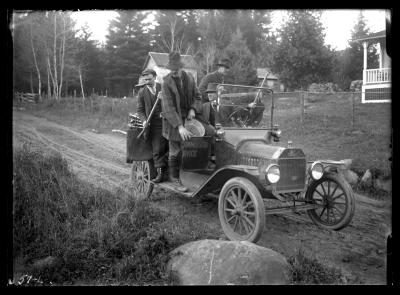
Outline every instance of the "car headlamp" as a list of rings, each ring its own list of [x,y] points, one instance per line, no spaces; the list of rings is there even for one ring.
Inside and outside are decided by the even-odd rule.
[[[274,184],[278,182],[280,178],[280,173],[279,166],[275,164],[272,164],[268,166],[265,171],[268,181],[272,184]]]
[[[310,168],[310,172],[311,176],[314,180],[318,180],[319,179],[323,176],[324,170],[322,163],[318,161],[317,161],[313,163]]]

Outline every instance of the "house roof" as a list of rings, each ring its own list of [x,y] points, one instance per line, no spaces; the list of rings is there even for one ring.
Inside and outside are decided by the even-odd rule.
[[[372,40],[386,38],[386,30],[382,30],[382,31],[377,32],[369,34],[369,35],[364,36],[360,38],[354,39],[351,41],[357,41],[355,42],[362,41]]]
[[[260,78],[264,79],[267,75],[267,79],[273,79],[277,80],[279,78],[276,75],[271,72],[269,68],[257,68],[257,77]]]
[[[148,62],[150,57],[153,59],[157,66],[162,67],[166,67],[168,63],[169,57],[168,59],[169,54],[167,53],[166,53],[149,52],[145,62],[143,68],[145,68]],[[182,61],[185,66],[183,67],[188,68],[198,69],[197,68],[197,64],[194,59],[191,55],[181,55]]]

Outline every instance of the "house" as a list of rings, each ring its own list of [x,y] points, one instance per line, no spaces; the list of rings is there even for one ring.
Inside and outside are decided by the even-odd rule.
[[[169,54],[165,53],[149,52],[143,67],[143,70],[148,69],[152,69],[156,71],[157,75],[156,82],[163,83],[163,77],[167,75],[171,71],[165,66],[167,66],[169,58],[168,59]],[[197,72],[198,66],[194,59],[191,55],[181,55],[184,65],[183,70],[192,74],[197,84]]]
[[[279,82],[279,80],[277,76],[271,72],[269,68],[257,68],[257,71],[258,85],[262,86],[261,85],[265,78],[264,87],[272,88],[271,89],[275,92],[283,92],[284,88],[283,84]]]
[[[352,41],[362,42],[363,46],[363,73],[362,96],[362,103],[391,102],[391,58],[387,55],[386,38],[386,31],[384,30],[379,32],[373,33],[361,38],[355,39]],[[375,44],[377,45],[379,58],[379,69],[367,69],[367,53],[368,47]]]

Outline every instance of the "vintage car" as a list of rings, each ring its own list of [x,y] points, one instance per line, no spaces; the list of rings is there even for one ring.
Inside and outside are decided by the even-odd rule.
[[[180,176],[182,184],[189,188],[189,192],[179,192],[170,181],[156,184],[192,198],[208,194],[218,198],[218,212],[223,231],[229,239],[256,242],[260,237],[266,222],[266,214],[285,214],[305,210],[312,221],[317,225],[325,229],[340,230],[351,222],[355,209],[355,200],[351,187],[341,175],[338,170],[345,168],[343,161],[321,160],[309,161],[301,148],[296,147],[290,142],[284,145],[279,144],[281,132],[274,123],[274,96],[272,90],[262,87],[253,87],[237,85],[219,84],[217,99],[213,103],[217,119],[215,141],[210,137],[193,137],[188,141],[183,142],[183,149]],[[146,142],[136,137],[141,131],[140,124],[128,129],[127,163],[132,163],[131,178],[135,188],[133,194],[138,198],[149,198],[155,184],[150,181],[153,171],[151,157],[151,149]],[[249,108],[249,101],[256,100],[264,109],[262,122],[250,121],[254,106]],[[232,110],[228,118],[231,124],[226,124],[226,120],[218,121],[218,115],[224,108]],[[210,149],[212,142],[215,146],[215,168],[209,169]],[[285,206],[270,206],[268,200],[274,200]]]

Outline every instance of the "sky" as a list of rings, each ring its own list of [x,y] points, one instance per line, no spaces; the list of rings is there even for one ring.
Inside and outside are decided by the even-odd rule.
[[[325,28],[325,43],[334,49],[338,50],[342,50],[346,48],[351,37],[351,31],[356,23],[360,9],[330,9],[328,10],[324,10],[321,19],[322,24]],[[86,10],[74,12],[72,17],[77,21],[77,26],[79,27],[87,23],[92,33],[93,39],[97,40],[101,42],[105,42],[105,37],[107,33],[107,28],[110,21],[112,19],[118,15],[116,11],[106,11]],[[363,14],[366,20],[367,25],[370,29],[371,32],[377,32],[385,29],[385,10],[381,9],[363,9]],[[273,13],[271,28],[274,30],[280,27],[286,20],[286,10],[276,10]],[[153,20],[149,19],[149,23]]]

